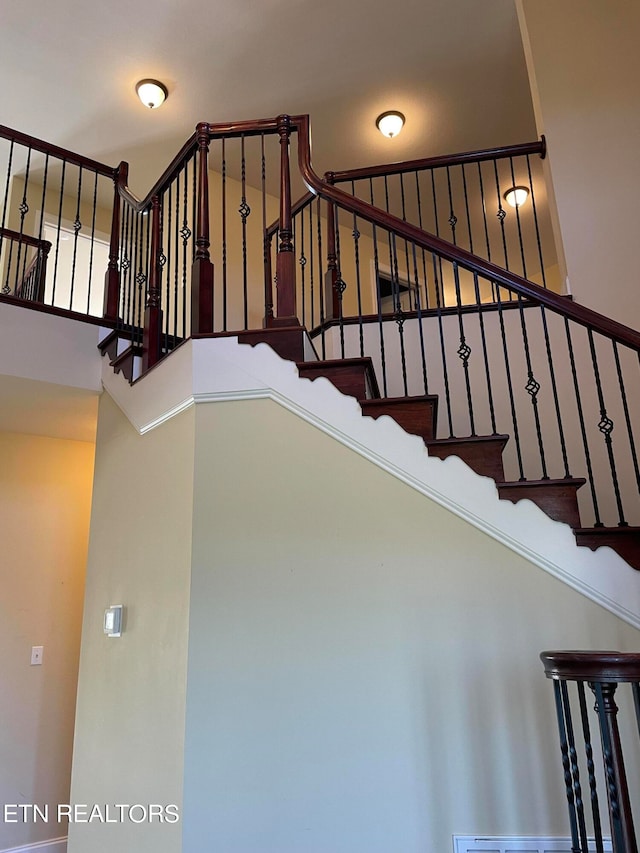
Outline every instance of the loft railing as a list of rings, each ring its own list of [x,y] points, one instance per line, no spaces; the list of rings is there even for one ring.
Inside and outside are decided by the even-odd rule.
[[[540,141],[524,144],[329,173],[324,180],[379,208],[490,261],[557,292],[561,286],[548,208],[545,195],[541,161],[547,152],[544,137]],[[512,206],[508,192],[514,187],[527,192],[526,202]]]
[[[625,758],[630,755],[637,787],[638,742],[634,743],[640,730],[640,655],[616,652],[548,651],[540,655],[547,676],[553,683],[565,786],[572,840],[572,852],[587,853],[590,835],[594,837],[596,851],[603,852],[603,825],[608,823],[614,853],[636,853],[637,847]],[[621,696],[625,688],[619,689],[621,684],[630,684],[628,696]],[[627,713],[618,720],[619,707]]]
[[[110,235],[115,170],[111,167],[23,133],[0,125],[0,286],[2,295],[99,318],[103,315],[104,279]]]

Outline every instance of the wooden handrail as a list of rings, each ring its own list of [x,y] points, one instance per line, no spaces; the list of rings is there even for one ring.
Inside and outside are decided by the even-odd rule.
[[[612,683],[633,682],[640,682],[640,653],[626,653],[615,651],[545,651],[540,654],[540,658],[543,663],[547,678],[555,680],[565,680]]]
[[[15,242],[20,242],[28,246],[39,248],[48,247],[47,252],[51,247],[51,242],[17,232],[7,228],[0,228],[0,238],[6,237]]]
[[[0,125],[0,138],[4,138],[10,141],[17,142],[36,151],[56,157],[111,178],[117,173],[115,168],[75,153],[69,150],[5,126]]]
[[[403,173],[486,161],[533,154],[538,154],[543,160],[546,155],[546,141],[543,135],[540,141],[460,153],[452,155],[443,155],[388,164],[383,164],[349,170],[327,172],[324,177],[328,183],[334,183]]]
[[[299,167],[304,181],[308,188],[317,195],[336,204],[340,207],[431,252],[504,287],[615,341],[640,351],[640,333],[635,330],[584,306],[571,301],[469,252],[419,228],[350,194],[322,180],[314,171],[311,164],[309,122],[309,116],[296,116],[295,120],[298,132],[298,145]]]

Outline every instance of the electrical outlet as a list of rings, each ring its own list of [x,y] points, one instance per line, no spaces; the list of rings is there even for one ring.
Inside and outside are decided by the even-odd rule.
[[[31,650],[31,665],[41,665],[43,661],[43,646],[33,646]]]

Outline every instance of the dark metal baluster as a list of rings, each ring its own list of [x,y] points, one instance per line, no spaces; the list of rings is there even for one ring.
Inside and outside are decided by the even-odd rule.
[[[504,265],[507,270],[509,269],[508,253],[504,222],[506,216],[506,212],[502,205],[502,197],[500,187],[497,164],[497,160],[493,160],[496,191],[498,207],[497,217],[500,223],[504,257]]]
[[[408,389],[404,332],[404,325],[406,318],[402,307],[399,286],[399,280],[397,254],[396,235],[392,233],[390,245],[392,258],[392,284],[394,291],[394,319],[397,325],[399,339],[401,359],[401,366],[404,396],[408,396]]]
[[[640,490],[640,473],[629,409],[628,405],[619,356],[618,346],[616,342],[612,341],[614,355],[620,391],[629,441],[636,482],[639,492]]]
[[[525,258],[524,247],[519,209],[519,205],[515,205],[515,210],[518,234],[521,258],[522,266],[522,274],[524,278],[527,278],[527,271]],[[511,176],[512,182],[512,186],[516,186],[513,157],[509,158]]]
[[[181,254],[180,247],[181,232],[180,229],[180,210],[181,186],[181,172],[179,172],[176,177],[175,210],[175,222],[174,226],[175,230],[175,261],[174,278],[173,309],[173,323],[174,327],[173,332],[174,341],[178,340],[179,288]]]
[[[6,223],[6,217],[9,194],[9,190],[11,179],[11,170],[13,161],[14,145],[14,140],[11,140],[9,151],[7,170],[5,185],[2,218],[2,224],[0,232],[0,249],[1,251],[3,240],[3,234]]]
[[[591,807],[596,849],[596,853],[603,853],[603,843],[600,814],[600,810],[597,790],[595,770],[589,720],[585,694],[584,682],[577,682],[577,686],[579,698],[584,742],[587,761],[587,768],[589,780]]]
[[[512,422],[514,444],[516,451],[519,473],[519,480],[525,481],[519,433],[511,373],[507,342],[504,322],[503,309],[501,295],[501,288],[496,284],[495,289],[496,300],[498,307],[498,311],[506,375]]]
[[[457,245],[456,234],[457,217],[454,211],[452,193],[450,171],[450,167],[446,166],[446,172],[448,193],[450,213],[448,221],[451,228],[452,236],[452,241],[454,245]]]
[[[629,526],[625,519],[619,485],[611,435],[614,428],[614,423],[608,416],[603,393],[592,330],[588,328],[588,338],[600,410],[600,420],[598,424],[598,429],[603,435],[608,456],[619,519],[619,527]]]
[[[566,681],[561,681],[560,684],[565,719],[571,775],[573,780],[573,785],[575,805],[581,848],[586,853],[588,850],[588,844],[581,785],[577,754],[575,746],[575,741],[571,711],[567,686]]]
[[[420,342],[424,394],[428,395],[428,381],[424,334],[423,325],[423,317],[418,272],[417,256],[415,243],[412,243],[412,248],[415,288],[416,288],[416,297],[415,306],[417,313],[418,327]],[[425,287],[426,285],[426,275],[425,277]]]
[[[251,210],[246,200],[246,171],[245,148],[245,137],[243,133],[241,137],[241,189],[242,195],[239,210],[242,223],[242,251],[243,273],[243,299],[244,307],[243,311],[244,329],[248,329],[248,286],[247,263],[247,218],[250,214]]]
[[[314,328],[315,324],[314,277],[314,240],[313,217],[313,203],[310,201],[309,208],[309,248],[310,292],[311,314],[311,328]]]
[[[531,195],[532,207],[535,229],[542,281],[543,287],[547,287],[545,268],[543,258],[542,248],[539,227],[535,198],[535,194],[533,185],[529,155],[526,155],[527,169],[528,173],[529,187]]]
[[[548,477],[540,417],[538,407],[538,394],[541,387],[534,375],[531,358],[528,335],[521,294],[518,294],[517,298],[523,341],[527,373],[527,381],[525,388],[530,397],[533,412],[542,472],[542,479],[548,479]]]
[[[559,437],[564,469],[564,475],[567,479],[571,476],[569,468],[567,449],[562,419],[557,385],[549,335],[545,307],[541,305],[540,308],[544,336],[550,375],[554,404],[558,425]]]
[[[304,209],[299,212],[300,232],[300,251],[299,262],[301,270],[301,289],[302,323],[306,324],[307,299],[306,296],[306,271],[307,259],[305,253],[305,212]],[[294,245],[296,245],[295,226],[296,219],[294,219]]]
[[[64,187],[66,167],[66,160],[62,159],[62,165],[60,191],[56,237],[56,245],[52,290],[52,297],[51,304],[55,306],[55,297],[57,278],[57,272],[59,251],[60,235],[64,194]]]
[[[414,173],[415,177],[418,215],[418,223],[421,230],[423,230],[422,208],[419,175],[417,169]],[[421,248],[422,260],[422,267],[424,283],[425,293],[424,307],[428,310],[430,306],[430,303],[427,286],[427,269],[425,248]]]
[[[361,287],[360,264],[360,259],[359,240],[361,235],[358,226],[357,217],[355,213],[353,215],[353,227],[352,234],[354,241],[354,255],[356,274],[357,306],[358,304],[359,336],[360,356],[364,357],[364,341],[362,300]],[[355,195],[355,188],[353,180],[352,183],[352,194]]]
[[[221,166],[222,172],[222,209],[221,213],[222,221],[222,266],[223,288],[223,331],[227,331],[228,327],[228,311],[227,288],[227,230],[226,207],[226,185],[227,175],[226,152],[226,138],[222,137],[222,162]]]
[[[488,260],[491,260],[491,252],[487,218],[486,203],[485,198],[484,185],[481,165],[479,161],[477,164],[480,192],[481,204],[483,216],[484,231],[487,257]],[[495,301],[495,287],[492,281],[491,284],[491,288],[493,301]]]
[[[97,203],[97,197],[98,175],[96,171],[94,178],[94,184],[91,229],[89,265],[87,295],[87,314],[90,314],[90,304],[92,288],[93,257],[94,253],[95,227]]]
[[[321,208],[320,207],[321,201],[319,197],[317,199],[317,225],[318,247],[318,279],[320,283],[319,291],[320,297],[319,301],[320,321],[320,325],[322,329],[321,336],[322,360],[326,359],[326,342],[325,337],[326,333],[324,324],[325,320],[324,305],[324,288],[323,284],[324,280],[322,262],[323,255],[322,248]]]
[[[564,708],[559,681],[554,679],[553,683],[562,760],[564,773],[565,789],[567,799],[572,843],[572,853],[588,853],[581,850],[579,839],[576,810],[569,757],[569,748],[567,740]]]
[[[377,228],[375,224],[372,224],[372,231],[374,254],[374,269],[376,289],[376,298],[378,319],[379,343],[381,358],[383,397],[388,397],[385,350],[384,333],[384,328],[382,316],[382,312],[379,269],[379,259],[377,237]],[[369,179],[370,194],[371,204],[374,205],[374,199],[373,180]]]
[[[599,719],[608,794],[609,809],[612,832],[613,849],[614,853],[637,853],[636,841],[622,750],[616,716],[618,711],[614,696],[618,684],[596,682],[590,685],[596,696],[596,707]]]
[[[37,295],[38,301],[44,302],[45,297],[46,277],[46,263],[47,259],[46,255],[42,256],[40,247],[37,252],[39,257],[37,274],[38,278]],[[47,153],[45,157],[43,176],[43,188],[40,206],[40,218],[38,232],[38,239],[43,240],[44,220],[49,161],[49,154]],[[94,199],[94,215],[96,205]],[[96,182],[97,180],[97,172],[96,174]]]
[[[339,328],[341,348],[341,358],[345,358],[344,318],[343,310],[344,306],[343,298],[347,286],[341,274],[339,218],[340,209],[334,205],[335,227],[335,242],[337,269],[337,278],[335,284],[335,291],[338,298],[339,320]]]
[[[189,161],[186,161],[184,171],[183,194],[183,221],[180,233],[183,241],[183,247],[182,288],[182,319],[181,336],[186,337],[187,333],[187,325],[186,321],[187,311],[187,274],[188,252],[188,242],[192,234],[188,224],[188,191]],[[195,170],[195,159],[193,165]]]
[[[431,169],[431,175],[432,195],[434,211],[436,236],[440,237],[439,218],[437,199],[437,194],[435,182],[435,170]],[[444,284],[442,259],[440,256],[432,255],[434,266],[435,280],[436,288],[437,290],[438,277],[435,265],[437,263],[439,270],[439,280],[443,283],[442,290],[442,302],[439,307],[446,307],[445,301]]]
[[[82,187],[82,167],[80,164],[78,172],[78,177],[77,200],[75,217],[73,225],[74,235],[74,240],[72,262],[72,268],[70,292],[69,309],[71,310],[73,306],[73,300],[75,281],[75,271],[77,255],[77,246],[79,233],[82,227],[80,219],[80,202]]]
[[[18,253],[16,265],[16,271],[14,292],[18,294],[18,289],[23,246],[22,239],[24,231],[24,222],[26,215],[30,210],[27,199],[28,187],[30,172],[30,167],[32,150],[30,146],[27,150],[27,157],[22,200],[18,209],[20,213],[20,225],[19,232],[20,238],[18,242]],[[27,253],[27,249],[25,246],[24,255],[24,261],[22,267],[22,276],[24,276]]]
[[[120,283],[119,291],[118,312],[119,324],[125,326],[129,323],[127,311],[127,307],[128,289],[127,284],[128,270],[130,265],[129,258],[129,238],[130,206],[119,199],[118,195],[118,202],[121,206],[121,232],[119,240],[119,264],[118,264]]]
[[[147,276],[146,277],[144,260],[146,259],[145,242],[145,226],[146,218],[143,211],[138,216],[137,259],[137,272],[135,281],[136,285],[136,308],[134,321],[136,330],[136,339],[137,343],[141,343],[142,335],[142,317],[144,308]]]
[[[469,238],[469,251],[473,253],[474,252],[471,222],[469,207],[467,183],[465,167],[462,163],[461,168],[463,184],[464,197],[466,216]]]
[[[592,465],[588,443],[584,416],[577,374],[571,334],[568,320],[565,316],[564,322],[575,394],[578,414],[587,470],[589,484],[595,518],[595,527],[603,527],[600,517],[598,503],[595,488]]]
[[[266,169],[265,146],[265,135],[263,131],[260,136],[261,168],[261,199],[262,221],[263,245],[263,262],[265,271],[270,268],[270,243],[267,236],[266,197]],[[265,275],[265,286],[267,289],[265,292],[265,326],[268,326],[270,320],[273,316],[273,302],[271,294],[271,278],[270,273]],[[304,283],[303,285],[303,300],[304,298]]]
[[[436,310],[439,332],[440,346],[443,369],[443,375],[449,432],[449,437],[453,439],[454,433],[449,380],[442,312],[444,299],[444,294],[441,299],[442,267],[442,259],[434,253],[432,253],[432,259],[434,278],[434,284],[436,300]],[[438,267],[440,272],[440,280],[438,277]],[[444,293],[444,286],[442,286],[443,295]]]
[[[2,293],[5,295],[11,295],[11,287],[9,283],[11,272],[12,265],[13,247],[13,242],[11,239],[9,242],[9,255],[7,265],[7,270],[4,285],[3,283]]]
[[[492,434],[497,436],[497,431],[494,402],[486,339],[484,320],[484,313],[482,305],[478,277],[477,273],[473,273],[474,283],[474,290],[475,290],[483,353],[483,357],[487,387],[488,399],[492,429]]]
[[[172,263],[173,259],[171,249],[173,230],[172,226],[173,206],[173,200],[172,195],[173,183],[171,183],[163,197],[163,212],[164,210],[164,198],[166,198],[167,221],[166,234],[166,282],[165,299],[164,303],[166,307],[164,314],[164,327],[165,349],[167,353],[171,350],[169,338],[170,308],[171,302],[170,297],[170,293],[172,274]],[[164,213],[163,216],[163,245],[165,240],[164,221]],[[173,346],[177,343],[174,339]]]
[[[464,373],[471,436],[476,436],[474,412],[469,372],[469,359],[472,351],[466,340],[464,327],[463,314],[461,308],[461,296],[458,264],[453,262],[453,271],[456,295],[459,336],[460,342],[457,353],[462,362]]]

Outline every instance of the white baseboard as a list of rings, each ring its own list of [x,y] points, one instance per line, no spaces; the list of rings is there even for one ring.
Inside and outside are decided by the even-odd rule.
[[[3,850],[0,853],[66,853],[67,849],[67,836],[58,838]]]

